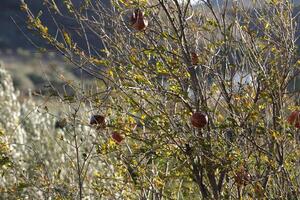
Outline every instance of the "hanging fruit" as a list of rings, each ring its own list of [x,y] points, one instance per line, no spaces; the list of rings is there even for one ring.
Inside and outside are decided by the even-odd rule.
[[[105,118],[104,116],[100,115],[93,115],[90,120],[90,125],[94,125],[98,128],[96,129],[104,128],[106,127]]]
[[[295,127],[299,129],[300,127],[300,111],[294,111],[288,116],[287,120],[289,124],[294,126]]]
[[[195,52],[191,52],[191,61],[192,65],[198,65],[199,64],[199,60],[198,56]]]
[[[238,186],[243,186],[241,185],[245,186],[251,182],[251,175],[246,171],[247,170],[243,167],[239,169],[236,173],[234,177],[235,181],[236,182]]]
[[[131,21],[131,25],[134,29],[138,31],[142,31],[146,29],[148,25],[148,20],[145,19],[144,12],[139,9],[135,9],[135,10],[132,15],[130,21]]]
[[[206,126],[208,122],[208,117],[203,113],[199,112],[195,112],[191,117],[191,123],[194,127],[198,128],[202,128]]]
[[[55,129],[63,129],[67,124],[67,120],[68,119],[64,118],[60,120],[57,120],[55,123]]]
[[[124,138],[117,132],[115,130],[112,134],[112,137],[118,144],[121,143]]]

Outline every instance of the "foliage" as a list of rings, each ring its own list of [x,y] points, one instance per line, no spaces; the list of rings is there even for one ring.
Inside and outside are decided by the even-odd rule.
[[[57,24],[58,31],[53,36],[45,23],[23,3],[21,8],[28,14],[28,26],[39,34],[78,67],[98,79],[97,87],[86,89],[82,83],[69,83],[76,92],[74,96],[63,96],[57,93],[57,97],[71,108],[66,114],[72,131],[88,123],[78,117],[99,114],[106,116],[108,122],[106,128],[94,127],[93,131],[102,133],[89,138],[89,130],[84,129],[78,133],[71,131],[70,136],[63,144],[67,145],[73,142],[72,159],[76,165],[73,170],[77,183],[70,181],[64,181],[67,193],[75,192],[78,198],[105,199],[195,199],[201,197],[205,199],[268,198],[298,199],[299,193],[299,138],[297,128],[293,123],[287,123],[286,119],[290,112],[299,109],[298,92],[287,88],[299,73],[299,61],[297,55],[296,39],[297,19],[292,12],[292,5],[285,0],[253,1],[252,7],[246,7],[238,1],[234,1],[215,6],[209,1],[204,1],[191,5],[190,1],[167,0],[145,1],[112,1],[111,8],[104,6],[98,1],[85,1],[79,6],[74,5],[71,0],[64,1],[70,17],[78,22],[77,32]],[[196,128],[190,123],[190,118],[195,112],[200,112],[208,116],[208,124],[203,128]],[[118,143],[109,138],[112,132],[118,132],[126,139]],[[95,40],[89,41],[90,35],[97,38],[103,43],[104,49],[94,49]],[[53,1],[46,4],[55,14],[60,15],[60,8]],[[75,33],[86,39],[86,46],[79,46],[73,36]],[[84,175],[82,169],[93,171],[90,178]],[[86,147],[88,153],[80,159],[79,155]],[[138,20],[145,20],[140,28],[136,24]],[[85,158],[89,158],[92,164],[85,166]],[[91,105],[92,110],[82,109],[87,105]],[[59,158],[53,157],[53,162],[58,162]],[[97,147],[95,155],[91,152]],[[66,150],[61,156],[68,154]]]
[[[78,169],[76,163],[80,162],[80,171],[87,182],[84,186],[88,191],[92,191],[92,182],[97,180],[93,177],[99,176],[97,171],[107,164],[104,158],[97,158],[96,151],[98,151],[100,142],[104,139],[97,134],[101,133],[96,131],[87,125],[89,117],[85,114],[77,116],[73,115],[69,117],[62,111],[71,108],[68,103],[65,108],[60,110],[62,113],[59,116],[50,114],[47,102],[43,102],[39,105],[35,103],[32,98],[20,100],[18,91],[14,89],[10,75],[1,66],[0,71],[0,81],[1,91],[0,95],[1,103],[1,111],[0,124],[1,128],[0,143],[0,168],[1,172],[0,191],[0,199],[17,199],[21,198],[40,199],[47,199],[51,198],[62,199],[76,199],[76,187],[73,186],[78,182],[77,171]],[[109,165],[109,171],[104,169],[100,171],[108,176],[114,176],[113,172],[114,168]],[[114,141],[110,140],[110,145],[115,145]],[[53,109],[59,104],[55,103],[55,105],[50,107]],[[80,151],[75,150],[80,144]],[[79,144],[74,144],[74,136],[76,141]],[[59,127],[55,126],[57,123],[61,123]],[[85,119],[85,123],[81,122]]]

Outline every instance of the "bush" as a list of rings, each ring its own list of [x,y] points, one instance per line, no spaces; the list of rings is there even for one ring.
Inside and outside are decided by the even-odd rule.
[[[70,17],[77,21],[79,28],[75,34],[72,29],[60,28],[60,37],[51,34],[46,24],[38,17],[33,16],[26,4],[22,4],[22,8],[28,15],[28,25],[81,69],[92,75],[100,81],[92,90],[86,90],[82,83],[70,83],[77,93],[73,96],[59,97],[72,108],[68,113],[69,118],[92,114],[86,110],[75,109],[81,105],[91,105],[92,112],[107,116],[109,124],[95,141],[101,147],[95,154],[107,167],[108,173],[101,171],[95,174],[90,187],[84,187],[91,182],[79,173],[77,187],[68,186],[73,188],[79,198],[134,199],[222,199],[261,198],[274,199],[278,198],[295,199],[299,196],[299,163],[297,159],[300,151],[298,134],[299,122],[299,91],[288,91],[288,86],[299,73],[299,57],[297,53],[296,40],[297,19],[293,13],[293,5],[288,1],[281,0],[263,1],[251,1],[252,6],[246,6],[240,1],[226,1],[217,6],[211,1],[200,0],[197,4],[191,5],[190,1],[165,0],[149,1],[113,1],[111,10],[104,6],[98,1],[87,1],[79,7],[69,0],[64,2]],[[121,142],[111,142],[105,134],[112,132],[126,138]],[[89,39],[96,37],[105,45],[100,54]],[[81,35],[87,42],[86,46],[79,46],[73,34]],[[59,14],[61,8],[49,3],[49,8]],[[80,148],[75,148],[77,155]]]
[[[100,141],[104,142],[103,136],[88,125],[89,116],[79,114],[70,116],[66,115],[62,111],[65,109],[73,109],[68,102],[64,109],[58,109],[62,113],[58,116],[48,110],[43,104],[37,105],[31,98],[23,100],[21,104],[18,98],[20,94],[14,89],[11,78],[5,69],[0,67],[0,109],[1,113],[0,120],[1,139],[0,148],[0,169],[3,175],[0,181],[0,199],[17,199],[21,198],[40,199],[58,198],[71,199],[77,199],[76,188],[78,181],[78,173],[82,175],[86,181],[83,186],[90,189],[85,190],[93,193],[94,190],[100,188],[93,188],[93,182],[95,178],[99,176],[99,170],[107,176],[114,176],[113,169],[104,158],[95,158],[96,151],[99,151]],[[62,125],[59,127],[54,127],[59,121]],[[114,142],[110,141],[111,145],[115,146]],[[56,102],[54,106],[59,106]]]

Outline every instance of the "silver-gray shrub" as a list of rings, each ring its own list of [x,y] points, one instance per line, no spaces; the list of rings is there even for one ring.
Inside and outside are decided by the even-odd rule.
[[[56,197],[69,198],[74,199],[77,192],[78,178],[79,172],[81,175],[81,179],[85,192],[85,196],[89,196],[92,200],[93,192],[93,177],[100,171],[108,176],[114,175],[114,169],[110,163],[115,162],[113,157],[106,160],[97,156],[97,148],[107,140],[107,134],[100,134],[88,125],[89,113],[87,108],[84,104],[81,109],[86,112],[80,112],[78,116],[66,114],[72,112],[72,105],[68,104],[65,105],[57,103],[67,111],[59,116],[44,109],[43,104],[37,104],[32,97],[20,99],[20,93],[14,87],[10,74],[1,66],[0,71],[0,129],[5,133],[5,141],[9,144],[11,164],[5,168],[5,172],[0,180],[0,199],[8,199],[25,198],[36,199],[51,199]],[[55,128],[55,123],[64,118],[66,119],[66,126],[63,128]],[[80,145],[75,146],[74,139],[76,135],[77,141]],[[78,172],[77,163],[82,171]],[[76,157],[78,152],[79,157]]]

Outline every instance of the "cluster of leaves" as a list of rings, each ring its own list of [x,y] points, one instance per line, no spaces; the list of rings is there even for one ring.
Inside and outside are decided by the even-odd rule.
[[[0,67],[0,85],[1,89],[0,96],[1,101],[0,108],[1,113],[0,122],[0,170],[1,174],[0,187],[0,199],[21,199],[25,198],[36,199],[47,199],[51,198],[60,199],[75,199],[79,197],[77,185],[79,180],[85,180],[81,183],[86,192],[93,193],[100,190],[107,197],[109,193],[116,196],[108,187],[99,189],[99,177],[106,176],[107,180],[117,180],[112,182],[113,185],[118,181],[120,186],[126,181],[126,177],[121,175],[121,170],[113,168],[112,164],[117,165],[119,161],[108,153],[104,156],[99,157],[99,150],[110,152],[114,149],[118,148],[117,143],[111,138],[109,133],[104,130],[96,130],[96,128],[89,125],[89,119],[91,114],[87,106],[80,103],[72,103],[74,98],[66,96],[58,96],[50,97],[38,104],[32,99],[19,99],[19,92],[14,89],[11,77],[6,70]],[[56,112],[58,105],[60,108],[60,113]],[[58,93],[55,89],[51,94]],[[127,196],[133,195],[130,191]],[[57,100],[61,100],[60,104]]]
[[[76,7],[71,0],[65,0],[65,5],[69,12],[69,16],[78,22],[78,31],[74,32],[57,24],[57,34],[52,35],[42,21],[32,13],[25,3],[21,6],[27,14],[29,27],[34,30],[66,56],[78,67],[97,78],[99,82],[95,90],[86,90],[81,83],[74,87],[78,94],[69,104],[74,108],[79,105],[89,103],[93,108],[92,112],[101,113],[106,116],[109,122],[102,135],[93,140],[99,147],[96,158],[105,159],[108,169],[115,169],[114,173],[104,174],[100,166],[91,184],[79,170],[77,191],[80,198],[90,196],[106,198],[180,199],[185,198],[192,199],[198,197],[218,199],[223,198],[275,198],[296,199],[299,194],[299,141],[298,133],[293,123],[288,124],[286,118],[290,112],[299,109],[298,91],[290,87],[299,70],[296,42],[297,17],[293,14],[292,4],[285,0],[253,1],[250,8],[236,1],[227,1],[216,7],[209,1],[199,0],[199,4],[193,4],[189,1],[167,0],[143,1],[113,1],[110,8],[97,1],[83,1],[82,5]],[[194,127],[189,118],[196,112],[204,113],[208,118],[208,122],[204,128]],[[109,133],[114,131],[121,133],[125,140],[118,144],[109,137]],[[46,2],[50,10],[58,16],[62,13],[54,1]],[[81,46],[73,39],[72,34],[82,36],[86,42],[86,46]],[[90,39],[97,37],[103,44],[103,49],[97,49]],[[84,167],[77,155],[77,171]],[[79,109],[70,110],[70,116],[77,116]],[[136,29],[137,17],[143,25],[141,29]],[[76,155],[84,148],[75,144]],[[71,98],[61,98],[67,102]],[[93,194],[88,194],[92,186]],[[77,141],[75,133],[73,140]]]

